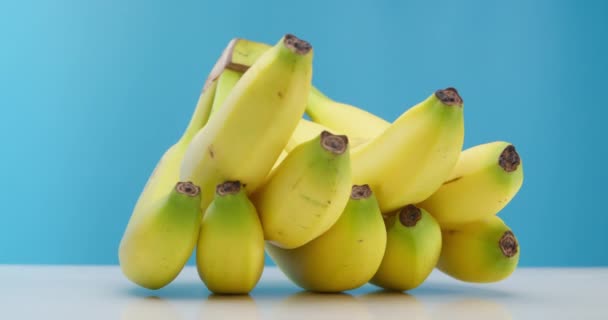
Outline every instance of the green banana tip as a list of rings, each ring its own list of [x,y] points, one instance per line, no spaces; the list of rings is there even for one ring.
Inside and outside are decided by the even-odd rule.
[[[422,218],[422,214],[420,209],[413,205],[407,205],[400,210],[398,214],[399,215],[399,219],[402,224],[407,227],[412,227],[416,226],[417,222]]]
[[[369,185],[365,184],[363,185],[353,185],[351,191],[351,199],[356,200],[365,199],[369,198],[372,194],[372,191]]]
[[[335,135],[325,130],[323,130],[320,136],[321,145],[325,150],[329,151],[334,154],[338,155],[343,154],[346,150],[348,146],[349,141],[347,135]]]
[[[508,145],[501,153],[498,160],[499,165],[503,170],[507,172],[511,172],[516,171],[518,167],[521,163],[520,157],[513,145]]]
[[[283,39],[284,39],[283,42],[286,48],[287,48],[294,53],[298,55],[305,55],[309,53],[312,49],[312,45],[308,42],[299,38],[292,34],[286,34]]]
[[[449,87],[445,89],[438,90],[435,92],[435,96],[444,104],[450,106],[457,106],[462,107],[463,103],[463,100],[456,89],[452,87]]]
[[[510,258],[516,255],[518,251],[518,243],[516,238],[512,231],[506,231],[502,236],[499,241],[499,246],[503,255],[508,258]]]
[[[186,195],[192,197],[194,197],[200,194],[200,188],[192,183],[193,182],[187,181],[189,182],[179,182],[177,183],[175,188],[178,193]]]
[[[220,196],[235,194],[239,192],[241,188],[241,184],[240,181],[228,181],[221,183],[216,186],[216,193]]]

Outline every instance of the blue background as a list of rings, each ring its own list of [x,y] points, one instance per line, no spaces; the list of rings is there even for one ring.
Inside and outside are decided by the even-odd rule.
[[[0,159],[0,263],[73,264],[117,264],[117,246],[136,198],[162,153],[179,137],[189,119],[207,74],[226,43],[234,36],[274,43],[287,31],[310,41],[315,47],[314,84],[332,98],[362,107],[390,120],[440,87],[456,86],[465,100],[466,147],[495,140],[514,142],[524,160],[526,177],[520,193],[501,214],[522,242],[522,266],[591,266],[608,265],[606,208],[598,203],[605,195],[606,102],[608,1],[357,1],[348,3],[321,1],[271,1],[256,3],[248,1],[122,1],[114,0],[66,1],[0,1],[0,134],[2,155]]]

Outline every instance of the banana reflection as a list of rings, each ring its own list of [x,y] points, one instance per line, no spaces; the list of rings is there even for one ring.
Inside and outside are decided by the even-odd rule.
[[[241,320],[257,319],[261,319],[259,309],[252,297],[248,295],[219,295],[211,294],[202,302],[200,310],[200,315],[198,319],[237,319]]]
[[[388,320],[393,319],[422,320],[431,319],[424,306],[424,305],[413,296],[409,294],[401,292],[381,290],[359,296],[358,300],[362,302],[367,308],[374,319]]]
[[[512,317],[508,310],[503,305],[493,301],[471,298],[469,299],[464,299],[440,305],[434,314],[434,318],[439,319],[468,320],[484,320],[488,319],[497,320],[510,320]]]
[[[172,319],[179,320],[181,317],[175,308],[167,301],[155,296],[150,296],[143,298],[139,298],[127,304],[123,310],[121,317],[121,320],[165,320]]]
[[[281,301],[276,306],[271,318],[278,320],[296,319],[309,320],[338,320],[342,319],[347,320],[372,319],[368,311],[357,299],[350,295],[342,293],[332,294],[320,294],[308,292],[302,292],[290,296]]]

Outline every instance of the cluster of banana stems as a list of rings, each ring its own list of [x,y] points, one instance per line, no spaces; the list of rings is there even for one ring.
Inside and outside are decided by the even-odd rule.
[[[519,262],[519,245],[512,231],[497,215],[517,193],[523,182],[523,166],[515,147],[510,142],[494,141],[463,150],[464,130],[463,99],[455,88],[437,89],[391,122],[354,106],[334,101],[312,86],[313,48],[309,43],[292,35],[285,35],[273,46],[244,39],[233,39],[224,51],[207,80],[187,129],[179,140],[165,152],[145,186],[136,204],[120,244],[119,257],[122,272],[132,281],[146,288],[157,289],[173,282],[195,250],[198,274],[209,290],[221,294],[245,294],[253,290],[262,275],[265,251],[292,281],[304,289],[317,292],[337,292],[350,290],[369,283],[388,289],[402,291],[419,287],[435,268],[459,280],[471,282],[493,282],[509,277]]]

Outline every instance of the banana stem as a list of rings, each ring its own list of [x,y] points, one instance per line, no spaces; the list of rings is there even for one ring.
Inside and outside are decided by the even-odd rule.
[[[356,200],[366,199],[370,197],[372,195],[372,191],[368,184],[363,184],[365,185],[354,185],[352,186],[351,195],[351,199]]]
[[[241,188],[241,184],[240,181],[227,181],[217,185],[216,190],[217,195],[222,196],[229,195],[233,195],[239,193]]]
[[[461,97],[456,89],[452,87],[448,87],[450,88],[435,91],[435,96],[444,104],[450,106],[457,106],[462,107],[463,103],[463,101]]]

